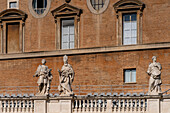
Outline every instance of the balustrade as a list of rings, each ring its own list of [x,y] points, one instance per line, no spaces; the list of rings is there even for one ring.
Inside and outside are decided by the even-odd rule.
[[[73,101],[73,112],[76,113],[98,113],[98,112],[102,113],[106,113],[110,112],[115,113],[119,112],[123,113],[132,112],[139,113],[144,112],[146,111],[146,107],[147,99],[146,99],[142,97],[91,97],[79,98],[79,97]],[[111,105],[107,104],[111,99]]]
[[[44,110],[40,109],[46,106],[43,113],[56,113],[54,112],[59,113],[61,112],[55,110],[59,110],[63,111],[59,108],[63,108],[68,107],[68,111],[60,113],[149,113],[153,110],[158,111],[160,110],[156,110],[152,107],[152,104],[157,106],[158,109],[160,104],[157,103],[161,103],[161,105],[165,105],[161,109],[165,111],[169,109],[170,101],[170,97],[162,97],[158,95],[159,96],[89,96],[91,97],[85,96],[65,97],[59,97],[61,96],[55,97],[51,97],[47,98],[43,97],[30,97],[26,98],[20,97],[12,98],[14,97],[8,97],[0,98],[0,113],[42,113],[42,111]],[[71,108],[68,106],[72,106]]]
[[[5,99],[1,99],[0,102],[0,113],[33,113],[34,109],[34,101],[30,99],[18,98],[3,98]]]

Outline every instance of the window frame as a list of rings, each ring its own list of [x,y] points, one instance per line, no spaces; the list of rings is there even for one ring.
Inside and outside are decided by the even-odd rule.
[[[19,0],[7,0],[7,9],[19,9]],[[16,8],[10,8],[10,3],[13,3],[11,2],[16,2]]]
[[[119,1],[113,5],[113,6],[115,10],[117,19],[116,20],[116,30],[117,42],[116,42],[118,46],[127,46],[123,44],[123,15],[125,14],[136,13],[137,19],[137,43],[135,44],[130,44],[133,45],[142,44],[142,21],[143,11],[145,7],[145,4],[138,0],[121,0]],[[128,4],[133,4],[131,5]]]
[[[125,44],[124,41],[124,18],[123,20],[124,15],[129,15],[136,14],[136,27],[137,27],[138,22],[137,18],[137,14],[135,13],[123,13],[122,16],[122,45],[134,45],[138,44],[137,38],[138,40],[137,36],[138,38],[137,34],[138,36],[138,29],[136,28],[136,43],[134,44]],[[132,39],[132,35],[130,38]],[[130,22],[132,22],[131,20]],[[131,43],[132,43],[132,42],[131,41]]]
[[[104,10],[105,12],[108,7],[110,2],[110,0],[106,0],[103,7],[101,9],[97,10],[95,10],[91,3],[91,0],[86,0],[87,4],[88,7],[90,11],[94,14],[100,14],[104,12]]]
[[[51,12],[54,17],[55,21],[55,32],[56,30],[55,36],[56,42],[55,40],[56,49],[59,50],[64,50],[66,49],[62,49],[61,46],[61,41],[62,35],[61,32],[62,34],[61,30],[62,32],[61,25],[61,20],[64,19],[74,18],[74,34],[75,32],[74,39],[74,49],[80,48],[79,47],[79,34],[80,30],[79,32],[80,24],[80,16],[82,12],[82,10],[78,8],[73,6],[66,3],[58,7],[52,11]]]
[[[63,50],[64,50],[62,47],[63,41],[62,40],[63,36],[63,32],[62,28],[63,30],[62,26],[63,28],[62,23],[63,20],[68,20],[73,19],[74,22],[75,20],[75,18],[61,18],[61,24],[60,22],[61,26],[61,44],[60,42],[61,46],[60,48]],[[65,49],[74,49],[75,47],[75,21],[74,23],[74,48],[69,48],[71,47],[67,48]],[[70,43],[70,42],[69,41],[69,43]]]
[[[126,82],[125,79],[126,78],[125,75],[126,77],[125,72],[126,70],[130,70],[131,73],[130,78],[133,78],[132,77],[132,70],[135,70],[137,72],[136,69],[137,68],[126,68],[128,69],[123,69],[123,80],[124,84],[133,84],[137,83],[137,73],[136,73],[135,77],[136,79],[133,83],[132,80],[132,79],[129,81],[131,82]]]
[[[29,7],[28,5],[30,13],[36,18],[41,18],[45,17],[48,13],[50,9],[51,5],[51,0],[47,0],[47,5],[45,10],[42,14],[38,14],[34,11],[33,4],[32,5],[33,0],[29,0],[29,4],[28,2]]]
[[[19,49],[20,47],[19,53],[25,52],[24,51],[24,37],[25,25],[25,21],[27,17],[27,14],[24,12],[20,10],[16,9],[8,9],[6,10],[5,10],[1,12],[0,13],[1,32],[1,51],[0,53],[3,54],[8,54],[7,51],[7,43],[6,45],[7,41],[7,37],[6,33],[7,34],[6,30],[7,28],[7,24],[14,23],[19,23]],[[13,14],[18,14],[14,16],[13,15]]]

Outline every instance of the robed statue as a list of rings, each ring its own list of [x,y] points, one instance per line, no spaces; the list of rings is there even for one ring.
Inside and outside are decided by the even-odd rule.
[[[75,74],[71,65],[69,64],[68,63],[68,57],[65,55],[63,58],[64,64],[65,65],[63,65],[61,70],[58,69],[59,75],[59,84],[58,89],[60,93],[60,96],[69,96],[73,95],[73,91],[72,90],[71,85],[74,79],[74,76]]]
[[[159,95],[157,94],[161,93],[161,83],[162,85],[161,76],[161,70],[162,68],[160,63],[156,62],[156,56],[154,56],[152,57],[153,63],[150,64],[148,68],[147,72],[150,77],[149,84],[149,93],[148,91],[149,95]]]
[[[33,77],[39,77],[38,81],[37,81],[39,88],[39,92],[35,95],[38,96],[48,96],[49,94],[50,87],[53,76],[52,77],[51,70],[53,69],[49,69],[45,64],[46,64],[46,60],[44,59],[42,59],[42,65],[39,65],[35,74]]]

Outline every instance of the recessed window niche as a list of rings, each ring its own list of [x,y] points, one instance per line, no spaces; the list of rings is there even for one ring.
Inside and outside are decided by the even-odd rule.
[[[29,9],[32,15],[36,18],[41,18],[45,16],[46,16],[49,11],[51,3],[51,0],[29,0]]]

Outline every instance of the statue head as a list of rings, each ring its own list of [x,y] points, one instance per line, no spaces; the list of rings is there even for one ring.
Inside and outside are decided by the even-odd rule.
[[[68,64],[68,56],[66,55],[65,54],[63,58],[64,64]]]
[[[158,57],[154,56],[152,58],[153,62],[156,62],[156,58]]]
[[[45,59],[41,59],[43,60],[41,61],[44,66],[46,64],[46,60]]]

